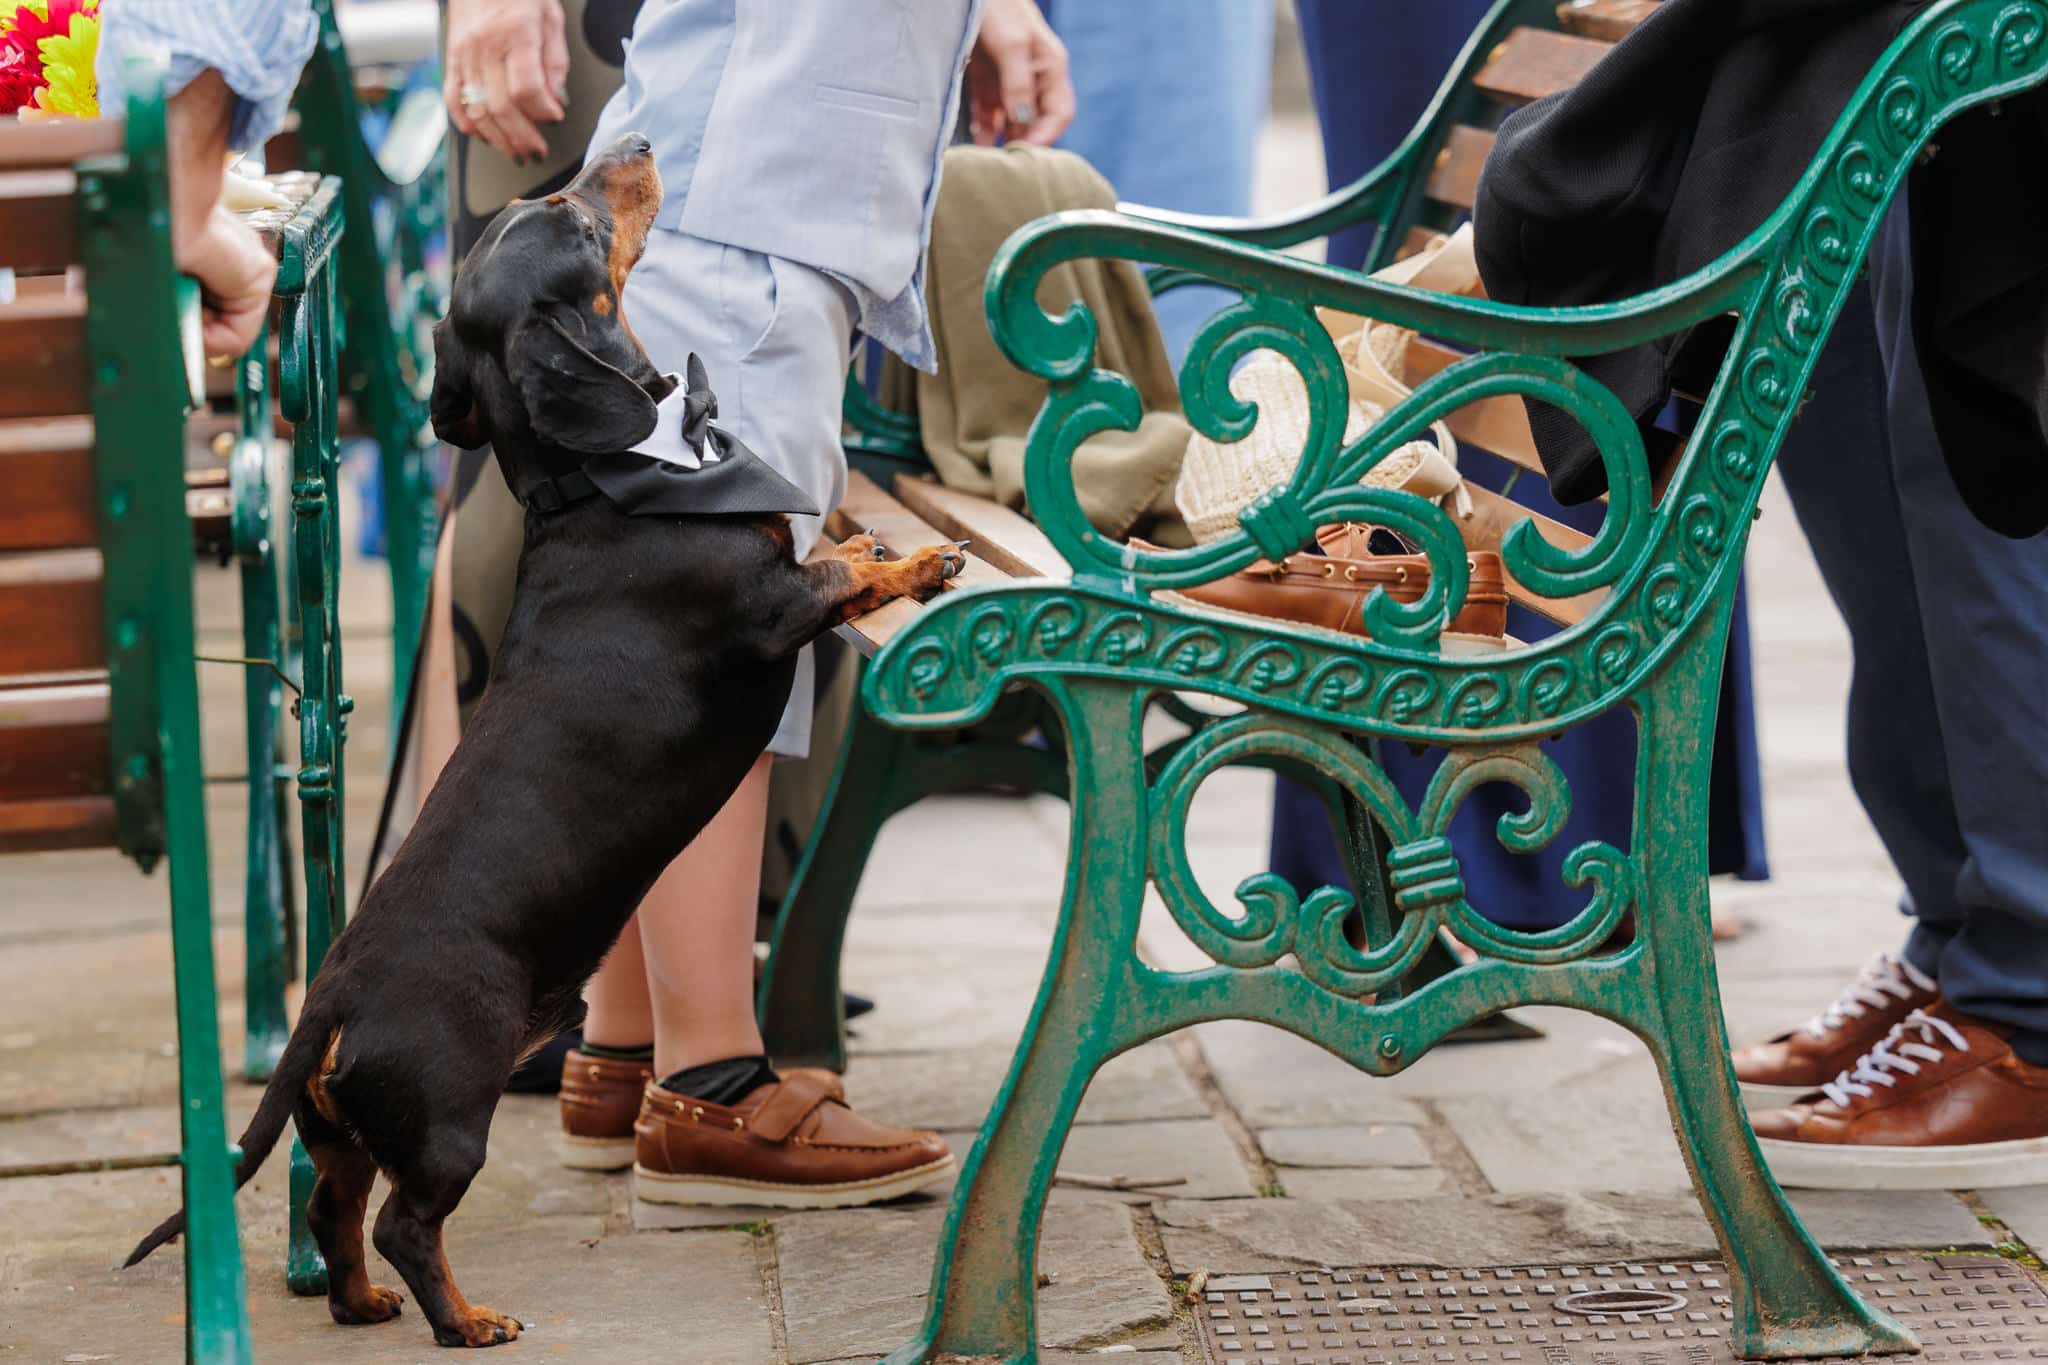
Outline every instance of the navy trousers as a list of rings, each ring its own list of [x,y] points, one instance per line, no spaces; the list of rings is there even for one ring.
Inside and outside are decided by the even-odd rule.
[[[1951,482],[1932,423],[1909,324],[1912,283],[1909,218],[1901,206],[1885,222],[1871,260],[1869,287],[1853,296],[1816,372],[1812,395],[1781,451],[1779,467],[1812,551],[1853,639],[1854,671],[1848,709],[1848,764],[1855,791],[1905,884],[1902,911],[1915,919],[1903,954],[1962,1011],[2023,1030],[2013,1044],[2029,1061],[2048,1065],[2048,534],[2013,541],[1983,528],[1966,509]]]

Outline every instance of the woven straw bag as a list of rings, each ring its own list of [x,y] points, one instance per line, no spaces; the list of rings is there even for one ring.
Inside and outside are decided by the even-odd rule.
[[[1294,474],[1307,438],[1308,394],[1298,370],[1275,351],[1256,352],[1230,379],[1234,394],[1258,406],[1259,421],[1240,442],[1220,443],[1197,432],[1189,441],[1174,497],[1196,541],[1212,541],[1238,529],[1238,514],[1270,489],[1284,485]],[[1350,396],[1343,441],[1347,445],[1359,439],[1413,390],[1401,379],[1414,331],[1364,317],[1322,308],[1317,315],[1331,335],[1346,371]],[[1370,485],[1401,489],[1435,500],[1449,499],[1455,514],[1468,519],[1473,510],[1457,468],[1457,444],[1449,428],[1439,421],[1430,428],[1433,439],[1408,441],[1376,464],[1363,481]],[[1469,225],[1373,276],[1380,281],[1443,293],[1468,293],[1479,284]]]

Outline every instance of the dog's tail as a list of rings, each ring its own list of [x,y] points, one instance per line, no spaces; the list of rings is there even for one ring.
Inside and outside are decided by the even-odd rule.
[[[252,1178],[277,1142],[305,1084],[319,1064],[329,1042],[330,1028],[304,1011],[284,1050],[251,1120],[239,1141],[242,1156],[235,1175],[236,1191]],[[162,1245],[180,1236],[186,1228],[186,1212],[182,1207],[141,1240],[123,1264],[123,1269],[136,1265]]]

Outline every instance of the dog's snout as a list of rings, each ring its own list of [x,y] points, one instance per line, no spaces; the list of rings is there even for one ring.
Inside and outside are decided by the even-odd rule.
[[[652,156],[652,141],[642,132],[630,131],[615,139],[601,155],[600,159],[625,161],[643,159]]]

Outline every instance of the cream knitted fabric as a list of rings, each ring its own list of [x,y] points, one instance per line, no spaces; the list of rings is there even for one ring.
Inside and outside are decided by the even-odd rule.
[[[1252,431],[1241,441],[1222,444],[1196,432],[1188,443],[1175,493],[1176,502],[1196,542],[1214,541],[1238,529],[1238,515],[1271,488],[1282,487],[1294,476],[1308,437],[1308,393],[1299,371],[1279,353],[1265,349],[1254,353],[1231,378],[1232,393],[1258,406],[1258,418]],[[1373,486],[1407,489],[1425,497],[1461,496],[1460,514],[1465,514],[1462,480],[1439,444],[1420,439],[1403,444],[1375,465],[1363,481]],[[1385,416],[1380,405],[1353,398],[1348,405],[1343,445],[1356,441]],[[1449,433],[1439,430],[1438,437],[1450,451]]]

